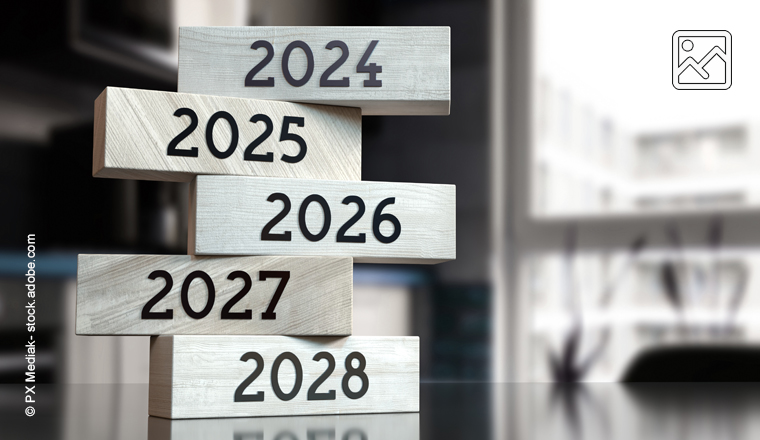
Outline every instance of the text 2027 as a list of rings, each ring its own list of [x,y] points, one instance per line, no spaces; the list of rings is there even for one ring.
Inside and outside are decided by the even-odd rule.
[[[291,86],[300,87],[308,83],[314,72],[314,56],[309,44],[299,40],[290,43],[283,52],[281,62],[283,77]],[[244,83],[246,87],[275,87],[275,78],[255,79],[256,75],[271,62],[275,54],[274,48],[270,42],[263,40],[257,40],[251,46],[252,50],[265,49],[268,54],[247,73]],[[330,79],[330,76],[349,58],[349,49],[345,42],[338,40],[333,40],[326,45],[324,49],[332,50],[338,47],[341,51],[341,56],[320,75],[319,87],[350,87],[350,78],[346,77],[339,79]],[[380,40],[372,40],[363,55],[356,67],[356,72],[369,74],[369,78],[363,81],[363,87],[382,87],[382,80],[377,80],[377,74],[382,72],[382,67],[373,63],[367,64],[372,53]],[[307,66],[304,74],[299,80],[293,77],[289,69],[290,56],[295,49],[301,49],[307,57]]]
[[[206,272],[197,269],[185,277],[180,292],[181,303],[186,314],[193,319],[201,319],[206,317],[211,311],[214,305],[216,294],[214,282]],[[144,305],[141,314],[141,319],[173,319],[173,308],[158,312],[152,310],[172,289],[174,281],[172,276],[165,270],[155,270],[147,277],[152,280],[159,278],[166,280],[164,287]],[[241,312],[231,312],[232,307],[240,301],[251,289],[253,283],[249,273],[242,271],[233,271],[228,275],[227,280],[243,279],[244,287],[223,306],[220,316],[222,320],[252,320],[252,312],[249,308]],[[259,271],[259,279],[263,281],[273,278],[279,278],[280,282],[274,294],[266,311],[261,314],[261,319],[266,320],[276,319],[275,308],[290,278],[290,271]],[[200,311],[196,311],[191,307],[189,299],[189,290],[192,283],[196,279],[201,279],[206,288],[207,298],[205,307]]]

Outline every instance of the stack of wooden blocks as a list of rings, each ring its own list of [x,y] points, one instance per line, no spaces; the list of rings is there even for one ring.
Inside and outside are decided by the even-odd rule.
[[[108,87],[95,102],[93,176],[114,178],[190,182],[189,255],[79,255],[76,330],[78,335],[150,335],[149,415],[172,419],[419,411],[419,339],[415,337],[352,337],[353,262],[431,264],[455,259],[455,186],[361,181],[361,119],[363,115],[448,115],[450,99],[449,29],[445,27],[191,27],[180,29],[178,94]]]

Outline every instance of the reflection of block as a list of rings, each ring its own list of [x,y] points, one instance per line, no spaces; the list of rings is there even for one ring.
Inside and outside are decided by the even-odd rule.
[[[360,440],[364,439],[387,440],[416,440],[420,439],[419,422],[419,413],[394,414],[342,415],[287,417],[268,417],[250,418],[174,420],[152,417],[148,418],[148,440],[182,440],[205,439],[246,440],[293,440]]]
[[[108,87],[95,102],[93,176],[100,177],[149,180],[190,181],[196,174],[212,174],[287,177],[339,180],[361,180],[361,111],[354,108],[320,106],[268,101],[128,89]],[[303,149],[297,137],[306,145],[304,157],[295,163],[287,162],[297,159]],[[267,132],[271,133],[256,146],[251,145]],[[237,145],[233,144],[233,127],[237,128]],[[183,135],[191,126],[196,126],[188,134]],[[250,121],[257,114],[256,122]],[[212,140],[209,146],[209,132]]]
[[[350,335],[352,330],[352,299],[353,271],[351,258],[273,257],[195,257],[180,255],[80,255],[78,260],[76,333],[80,335],[241,334],[324,335]],[[163,295],[168,278],[171,288]],[[239,294],[250,286],[245,294]],[[170,320],[167,311],[171,310]]]
[[[198,418],[398,412],[419,412],[419,337],[348,337],[338,338],[322,337],[298,338],[279,336],[159,336],[151,339],[149,407],[149,415],[167,418]]]
[[[201,255],[276,255],[351,256],[358,262],[397,263],[438,263],[456,258],[456,188],[452,185],[442,185],[361,181],[350,182],[220,176],[198,176],[191,185],[189,232],[189,253]]]
[[[450,27],[181,27],[179,34],[179,56],[178,91],[182,92],[360,107],[364,115],[448,115],[450,100]]]

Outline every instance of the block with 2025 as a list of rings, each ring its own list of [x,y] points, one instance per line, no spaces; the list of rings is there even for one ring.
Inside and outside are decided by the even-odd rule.
[[[355,108],[297,104],[293,103],[108,87],[95,102],[93,176],[98,177],[145,180],[190,181],[196,174],[238,175],[344,180],[361,180],[361,111]]]

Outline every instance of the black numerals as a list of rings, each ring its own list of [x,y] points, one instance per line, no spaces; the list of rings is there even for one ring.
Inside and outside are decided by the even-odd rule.
[[[336,400],[336,395],[335,390],[329,390],[328,392],[320,393],[317,392],[318,387],[327,380],[335,369],[336,362],[332,354],[323,351],[316,354],[313,358],[314,361],[319,361],[324,359],[328,361],[328,365],[326,369],[317,379],[308,390],[307,396],[307,400]]]
[[[391,214],[383,214],[382,211],[387,205],[395,203],[395,198],[391,197],[383,200],[378,204],[373,217],[373,233],[378,240],[383,243],[391,243],[399,237],[401,230],[401,226],[399,220]],[[380,231],[380,224],[384,221],[388,221],[392,223],[394,227],[394,230],[392,234],[384,237]]]
[[[233,155],[238,146],[239,138],[239,128],[237,122],[231,114],[225,111],[217,111],[207,121],[205,132],[205,139],[206,145],[212,155],[218,159],[226,159]],[[254,150],[271,136],[274,130],[274,124],[269,116],[262,114],[256,114],[249,119],[251,123],[265,122],[265,130],[245,148],[242,158],[247,161],[274,162],[273,153],[255,154]],[[198,116],[191,108],[179,108],[173,116],[187,116],[191,117],[191,123],[180,133],[171,140],[167,149],[168,156],[198,157],[198,147],[193,147],[186,150],[178,148],[179,143],[189,136],[198,126]],[[304,117],[284,116],[281,128],[280,141],[295,141],[299,146],[299,152],[294,156],[283,154],[281,160],[287,163],[297,163],[304,159],[307,152],[307,143],[300,135],[290,132],[290,127],[293,123],[298,127],[305,127],[305,121]],[[213,134],[216,126],[221,118],[229,125],[231,134],[229,144],[221,150],[215,143]]]
[[[352,428],[344,433],[342,440],[368,440],[367,434],[363,431],[357,428]]]
[[[325,48],[331,50],[336,47],[341,49],[341,57],[327,69],[320,78],[320,87],[349,87],[350,81],[348,77],[344,77],[339,80],[333,80],[329,79],[330,75],[336,71],[341,65],[343,65],[348,58],[349,52],[348,46],[344,42],[337,40],[329,42]]]
[[[273,392],[281,401],[291,401],[298,395],[302,386],[304,377],[302,365],[297,356],[291,352],[283,352],[275,358],[271,368],[270,381]],[[346,397],[354,400],[363,397],[369,389],[369,379],[365,371],[367,362],[363,354],[359,352],[352,352],[345,359],[346,372],[342,378],[342,389]],[[318,362],[322,360],[327,360],[328,364],[326,369],[310,386],[307,393],[307,400],[313,401],[324,400],[336,400],[336,390],[331,390],[324,392],[317,392],[318,388],[326,382],[335,370],[336,362],[334,356],[328,352],[322,351],[313,356],[313,361]],[[264,367],[264,360],[258,352],[247,352],[239,359],[244,362],[252,359],[256,361],[256,368],[237,388],[234,394],[234,402],[264,402],[264,392],[260,391],[255,394],[244,394],[244,392],[263,371]],[[285,360],[290,361],[295,369],[295,381],[291,390],[287,392],[283,391],[279,382],[279,368]],[[358,377],[361,381],[361,388],[355,392],[349,388],[350,377]],[[353,366],[353,360],[358,360],[358,366]]]
[[[368,73],[370,78],[363,82],[364,87],[382,87],[382,80],[378,80],[376,77],[377,73],[382,73],[382,66],[379,66],[374,63],[366,64],[379,41],[380,40],[372,40],[359,62],[356,69],[357,73]]]
[[[298,213],[298,222],[301,233],[308,240],[314,242],[321,241],[329,232],[332,217],[329,205],[323,197],[317,194],[313,194],[304,199]],[[387,244],[394,242],[399,238],[401,231],[401,224],[397,217],[389,213],[383,213],[383,209],[388,205],[395,203],[395,196],[383,200],[378,204],[373,215],[372,228],[375,238],[382,243]],[[351,195],[343,199],[342,205],[356,204],[358,208],[357,212],[339,229],[336,238],[336,242],[361,243],[366,243],[366,233],[361,233],[352,236],[346,235],[348,230],[360,220],[366,211],[365,202],[358,196]],[[261,241],[291,241],[291,231],[275,234],[271,233],[272,228],[285,218],[290,211],[291,205],[289,197],[282,193],[272,193],[267,200],[271,202],[279,200],[284,203],[283,209],[263,227],[261,237]],[[323,212],[323,223],[318,233],[311,232],[306,223],[306,213],[309,206],[313,202],[319,204]],[[393,224],[393,232],[386,236],[380,231],[380,226],[385,220]]]
[[[289,44],[283,53],[282,62],[282,69],[283,75],[289,84],[295,87],[300,87],[306,84],[312,76],[314,68],[314,59],[313,54],[309,46],[304,41],[294,41]],[[296,80],[291,74],[289,70],[289,59],[292,51],[297,48],[302,49],[307,58],[307,66],[306,71],[301,79]]]
[[[261,374],[264,368],[264,362],[262,356],[256,352],[248,352],[241,356],[240,360],[244,362],[253,359],[257,364],[255,369],[237,388],[234,395],[234,402],[259,402],[264,401],[264,392],[260,391],[255,394],[244,394],[244,392],[249,385]]]
[[[337,242],[364,243],[366,242],[366,233],[361,233],[354,236],[347,236],[345,235],[348,231],[350,227],[354,225],[365,213],[365,205],[362,199],[357,196],[348,196],[342,200],[342,204],[347,205],[352,203],[356,204],[358,208],[357,213],[348,220],[339,230],[337,236]]]
[[[285,116],[283,119],[282,129],[279,141],[294,141],[299,145],[300,149],[298,154],[294,156],[282,155],[281,160],[287,163],[296,163],[301,161],[305,156],[307,151],[307,147],[306,143],[302,137],[296,134],[289,132],[289,124],[295,124],[299,127],[304,127],[304,118],[300,117]]]
[[[233,440],[264,440],[264,431],[249,432],[251,431],[239,432],[233,432]]]
[[[307,429],[307,440],[336,440],[336,434],[335,429]],[[300,440],[296,438],[295,440]]]
[[[365,395],[369,387],[369,379],[364,370],[366,366],[366,358],[359,352],[353,352],[345,359],[345,367],[347,372],[342,379],[342,388],[345,395],[351,399],[358,399]],[[349,381],[352,376],[356,376],[360,378],[362,382],[362,385],[359,391],[355,392],[351,391],[349,385]],[[356,358],[359,363],[358,367],[354,368],[352,362]]]
[[[330,209],[325,199],[321,196],[313,193],[304,200],[299,210],[298,220],[300,229],[305,238],[312,242],[319,241],[325,237],[329,231],[331,220],[331,214]],[[323,211],[323,224],[319,233],[313,235],[308,229],[306,222],[306,212],[310,203],[317,202],[321,207]]]
[[[268,52],[262,61],[261,61],[249,71],[245,78],[245,87],[274,87],[274,77],[269,77],[266,79],[254,79],[254,76],[264,68],[274,57],[274,49],[270,42],[262,40],[258,40],[251,45],[251,49],[256,50],[260,48],[263,48]]]
[[[168,309],[162,312],[152,312],[151,309],[162,299],[169,293],[173,285],[173,280],[170,274],[163,270],[154,270],[148,277],[149,279],[154,280],[159,277],[165,279],[165,286],[152,298],[146,303],[142,310],[141,317],[143,319],[173,319],[173,309]]]
[[[266,311],[262,313],[261,318],[264,320],[272,320],[276,319],[276,314],[274,310],[290,278],[290,271],[260,271],[260,280],[264,281],[270,278],[278,278],[281,280],[276,289]]]
[[[231,156],[237,147],[239,134],[238,127],[232,115],[225,111],[218,111],[212,115],[207,124],[206,129],[206,143],[212,155],[219,159],[225,159]],[[220,151],[215,145],[213,137],[213,130],[216,123],[219,119],[223,119],[227,121],[231,130],[231,136],[230,143],[224,151]]]
[[[209,275],[202,271],[194,271],[185,278],[182,287],[180,297],[183,308],[188,316],[195,319],[201,319],[209,314],[214,304],[215,298],[215,290],[213,282],[209,276]],[[199,278],[205,282],[207,291],[207,299],[206,306],[199,312],[194,311],[189,302],[189,289],[192,282],[195,278]]]
[[[248,273],[241,271],[234,271],[228,275],[227,280],[234,280],[242,277],[244,283],[243,288],[224,305],[221,312],[221,320],[235,320],[239,319],[248,320],[252,319],[252,312],[249,308],[242,312],[231,312],[231,308],[245,296],[250,290],[252,286],[252,281],[250,276]]]
[[[216,293],[214,282],[206,272],[200,270],[196,270],[187,275],[182,284],[180,295],[181,302],[183,309],[188,316],[194,319],[202,319],[209,315],[214,306]],[[243,279],[243,288],[231,298],[227,302],[221,309],[221,320],[252,320],[252,310],[246,309],[241,312],[232,312],[231,309],[248,294],[253,285],[250,275],[243,271],[232,271],[226,278],[231,281],[239,278]],[[164,287],[144,305],[141,315],[142,319],[173,319],[173,309],[168,309],[162,312],[154,312],[150,310],[171,291],[173,284],[173,278],[168,272],[161,270],[155,270],[149,275],[149,279],[163,278],[165,282]],[[269,320],[276,319],[275,309],[285,289],[290,278],[290,271],[259,271],[259,277],[261,281],[271,278],[280,278],[280,282],[265,312],[262,313],[262,319]],[[194,285],[204,284],[206,292],[206,303],[202,310],[197,311],[192,308],[189,298],[190,287],[197,278],[203,282]]]
[[[269,152],[265,154],[254,154],[253,150],[266,140],[273,132],[273,124],[271,118],[263,114],[257,114],[250,118],[251,123],[265,122],[265,128],[264,132],[248,145],[244,152],[244,160],[250,161],[273,162],[273,153]]]
[[[177,148],[179,143],[192,133],[198,127],[198,118],[196,113],[192,109],[186,108],[180,108],[173,113],[174,117],[189,116],[190,118],[190,124],[181,132],[170,141],[167,150],[167,155],[171,156],[192,157],[198,157],[198,147],[193,147],[187,150],[181,150]]]
[[[313,76],[315,63],[313,52],[307,43],[301,40],[290,42],[282,53],[281,66],[283,76],[287,83],[294,87],[301,87],[308,83]],[[330,79],[331,75],[335,73],[349,58],[349,48],[345,42],[338,40],[332,40],[324,48],[330,51],[338,47],[341,51],[340,57],[325,70],[319,78],[319,87],[350,87],[350,77],[343,77],[339,79]],[[255,75],[271,62],[274,56],[274,49],[271,43],[260,39],[252,44],[251,49],[257,50],[263,47],[267,52],[266,56],[248,72],[244,80],[245,87],[274,87],[275,81],[272,76],[265,79],[254,79]],[[377,79],[377,74],[382,72],[382,67],[374,63],[367,63],[380,40],[372,40],[356,66],[356,73],[368,73],[370,78],[363,81],[363,87],[382,87],[382,80]],[[301,49],[305,54],[307,63],[306,70],[300,79],[294,78],[290,70],[290,57],[295,49]]]
[[[318,429],[307,429],[306,434],[306,440],[336,440],[336,429],[330,429],[320,428]],[[233,432],[233,440],[264,440],[264,431],[247,431],[237,432]],[[351,428],[345,432],[339,440],[368,440],[368,436],[363,430],[356,428]],[[302,440],[294,433],[288,430],[284,430],[278,432],[273,438],[273,440]]]
[[[273,391],[280,400],[287,401],[292,400],[299,393],[303,380],[303,372],[301,364],[297,357],[292,352],[286,352],[279,355],[275,360],[272,366],[271,373],[271,383]],[[290,392],[288,393],[283,392],[279,383],[279,367],[284,360],[288,360],[291,361],[295,369],[295,382]]]
[[[261,240],[266,241],[291,241],[291,232],[287,231],[279,234],[271,233],[272,228],[278,224],[281,220],[285,218],[290,211],[291,207],[290,199],[284,193],[272,193],[267,199],[267,201],[272,202],[279,200],[283,202],[283,209],[271,220],[262,228]]]

